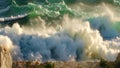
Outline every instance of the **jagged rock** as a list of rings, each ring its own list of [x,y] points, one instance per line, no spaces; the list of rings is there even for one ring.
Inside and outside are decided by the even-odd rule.
[[[120,62],[120,53],[119,53],[116,59],[117,62]]]
[[[115,63],[114,61],[115,67],[115,68],[119,68],[120,66],[120,52],[117,57]]]
[[[9,50],[8,51],[5,47],[1,46],[0,47],[0,68],[12,68],[12,60]]]

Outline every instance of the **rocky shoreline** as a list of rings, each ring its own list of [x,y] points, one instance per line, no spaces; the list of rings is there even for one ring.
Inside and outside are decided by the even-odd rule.
[[[120,54],[118,54],[118,58],[117,56],[116,61],[112,62],[104,61],[106,60],[102,60],[98,61],[100,60],[96,61],[82,61],[78,62],[72,61],[68,62],[58,61],[54,61],[41,63],[37,61],[23,61],[13,62],[12,68],[119,68],[120,66]]]
[[[113,62],[109,62],[102,59],[100,60],[96,60],[82,61],[77,62],[75,61],[52,61],[46,62],[42,63],[44,62],[34,61],[13,61],[12,63],[12,59],[10,53],[10,49],[6,47],[2,46],[0,46],[0,68],[120,68],[120,52],[116,58],[117,59]]]
[[[28,62],[21,61],[19,62],[13,62],[13,64],[12,68],[99,68],[99,62],[90,62],[86,61],[76,62],[61,62],[63,61],[49,62],[41,63],[37,61],[31,61],[33,62],[27,61]]]

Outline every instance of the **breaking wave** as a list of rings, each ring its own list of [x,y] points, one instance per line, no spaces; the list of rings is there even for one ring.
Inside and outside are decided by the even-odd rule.
[[[59,61],[76,61],[92,59],[102,59],[100,58],[110,61],[114,61],[117,55],[120,51],[120,22],[119,17],[120,19],[119,10],[119,0],[67,0],[32,0],[28,1],[14,0],[9,1],[7,0],[1,0],[0,3],[5,5],[0,5],[0,27],[1,25],[0,32],[0,45],[6,47],[12,51],[11,53],[14,61],[21,60],[36,60],[43,61],[43,62],[52,60]]]

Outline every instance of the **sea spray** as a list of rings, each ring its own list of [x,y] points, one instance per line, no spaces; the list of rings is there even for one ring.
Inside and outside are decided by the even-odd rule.
[[[28,23],[32,25],[24,26],[27,22],[23,22],[21,26],[17,23],[13,24],[12,27],[6,26],[0,29],[0,34],[1,36],[9,38],[12,42],[14,46],[13,46],[11,54],[12,54],[13,60],[13,61],[22,60],[29,60],[47,61],[51,60],[66,61],[75,60],[77,61],[91,59],[97,59],[101,58],[110,61],[114,61],[117,55],[120,51],[120,45],[119,41],[120,41],[119,17],[119,1],[117,0],[105,0],[107,1],[99,0],[89,0],[91,1],[85,0],[76,0],[71,4],[67,4],[71,2],[67,0],[65,0],[65,2],[62,0],[34,0],[26,1],[14,0],[16,3],[9,4],[7,8],[0,6],[3,10],[0,11],[1,13],[0,17],[1,17],[2,21],[7,17],[11,20],[7,22],[10,23],[13,19],[11,18],[16,18],[21,15],[27,14],[27,20],[29,19],[30,20]],[[71,17],[71,18],[64,16],[66,14]],[[9,12],[7,13],[3,13],[3,11]],[[110,7],[109,5],[105,3],[109,3]],[[12,0],[11,0],[12,3],[14,1]],[[79,3],[81,4],[79,6],[78,2]],[[73,4],[74,5],[76,6],[74,8]],[[8,25],[5,23],[4,23],[4,24]],[[32,19],[34,18],[35,20]],[[57,22],[59,21],[60,23]],[[55,22],[55,27],[54,25]]]
[[[36,30],[31,32],[31,30],[28,31],[27,29],[19,26],[20,25],[16,23],[11,27],[7,27],[0,29],[0,35],[7,36],[9,37],[14,45],[14,48],[12,53],[13,59],[14,61],[19,60],[32,60],[47,61],[52,60],[67,61],[71,60],[71,57],[75,59],[77,61],[89,59],[95,59],[102,58],[106,60],[113,61],[114,61],[117,55],[120,51],[119,50],[119,45],[115,45],[120,43],[116,40],[120,38],[118,37],[117,39],[110,41],[104,41],[98,30],[94,29],[91,29],[90,25],[88,21],[84,21],[76,19],[71,19],[67,17],[64,17],[64,19],[62,23],[63,24],[59,26],[61,27],[59,30],[54,27],[52,27],[50,28],[44,25],[44,28],[43,30],[37,29]],[[54,29],[53,34],[51,30],[51,29]],[[39,28],[43,28],[43,27],[39,27]],[[34,27],[33,28],[34,30]]]
[[[74,36],[79,39],[83,41],[85,49],[83,49],[85,53],[83,54],[86,54],[84,57],[86,57],[87,54],[87,57],[88,58],[96,58],[94,57],[99,58],[101,57],[107,60],[109,60],[114,61],[115,59],[115,58],[120,51],[119,48],[119,42],[117,42],[114,40],[115,41],[110,41],[108,42],[104,41],[98,30],[94,29],[94,30],[90,28],[89,22],[85,22],[78,20],[74,19],[70,20],[69,18],[66,19],[65,17],[65,22],[63,23],[66,23],[62,26],[66,25],[67,22],[67,26],[64,27],[68,29],[66,30],[69,30],[70,33],[69,34],[74,37]],[[108,57],[108,55],[111,55],[109,54],[114,54],[114,56]],[[115,49],[111,47],[113,46],[117,47]],[[115,43],[118,43],[118,45],[113,44]],[[117,37],[116,40],[118,39]],[[110,44],[113,43],[112,45]],[[72,24],[69,24],[70,23]]]

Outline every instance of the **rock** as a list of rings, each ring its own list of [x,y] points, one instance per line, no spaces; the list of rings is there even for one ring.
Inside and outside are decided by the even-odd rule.
[[[0,68],[12,68],[12,60],[9,50],[8,50],[5,48],[1,46],[0,47]]]
[[[114,63],[115,67],[113,68],[119,68],[120,66],[120,52],[117,57],[115,62]]]
[[[18,62],[13,62],[13,67],[11,68],[99,68],[99,62],[95,61],[94,62],[88,61],[75,62],[75,61],[70,62],[58,61],[52,62],[54,61],[49,62],[41,63],[38,61],[39,62],[29,61],[25,62],[27,61],[20,61]]]
[[[10,54],[13,47],[12,41],[11,41],[9,37],[1,35],[0,36],[0,68],[12,68],[12,59],[11,54]]]
[[[120,53],[119,53],[116,59],[117,62],[120,62]]]

